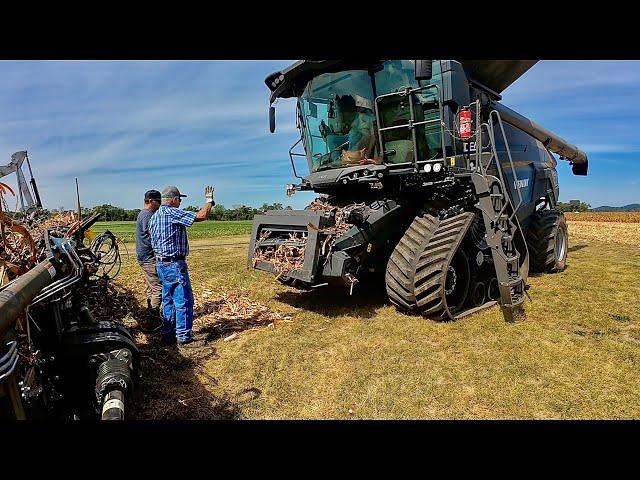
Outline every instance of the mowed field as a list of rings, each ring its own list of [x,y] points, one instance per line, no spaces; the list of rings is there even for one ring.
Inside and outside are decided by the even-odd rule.
[[[358,285],[352,298],[343,290],[302,292],[280,285],[267,273],[246,269],[249,222],[237,226],[244,234],[230,236],[226,226],[211,226],[209,239],[194,237],[189,263],[197,306],[211,296],[237,292],[291,318],[267,326],[243,331],[231,338],[210,334],[206,316],[197,317],[193,325],[197,336],[207,335],[211,343],[184,356],[160,345],[157,336],[143,333],[135,327],[136,311],[123,320],[133,329],[144,359],[144,377],[130,416],[142,419],[236,418],[259,419],[446,419],[453,418],[476,419],[517,418],[535,419],[640,418],[640,223],[570,220],[569,266],[563,273],[530,277],[532,302],[525,301],[527,320],[507,324],[496,307],[455,322],[439,323],[398,313],[385,299],[384,288],[374,285]],[[144,304],[143,277],[133,257],[128,258],[117,281],[123,297],[129,296],[139,305]]]
[[[252,220],[240,221],[210,221],[195,223],[188,231],[189,240],[211,238],[228,235],[249,234],[251,230]],[[110,230],[115,235],[123,239],[128,242],[135,242],[135,221],[124,221],[120,222],[97,222],[92,228],[95,232],[101,233],[106,230]]]

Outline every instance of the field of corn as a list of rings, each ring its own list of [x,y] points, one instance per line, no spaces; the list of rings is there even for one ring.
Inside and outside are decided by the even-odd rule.
[[[579,213],[566,213],[565,215],[568,220],[573,221],[606,222],[625,223],[640,223],[640,212],[581,212]]]

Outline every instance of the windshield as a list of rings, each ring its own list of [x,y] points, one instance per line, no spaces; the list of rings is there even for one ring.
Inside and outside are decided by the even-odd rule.
[[[367,70],[353,70],[322,74],[310,81],[299,98],[298,105],[299,121],[310,171],[349,166],[382,163],[378,139],[376,116],[374,106],[376,96],[402,91],[407,87],[415,88],[432,83],[441,83],[439,62],[433,62],[433,78],[430,82],[415,81],[414,62],[409,60],[391,60],[384,62],[382,69],[372,76]],[[383,132],[386,163],[401,163],[412,162],[414,157],[411,130],[405,127]],[[409,97],[397,95],[381,99],[378,106],[382,127],[405,125],[410,121]],[[416,127],[419,161],[441,156],[440,126],[435,123]],[[415,109],[416,121],[437,119],[439,115],[435,89],[421,91],[411,96]]]
[[[322,169],[369,163],[380,163],[380,159],[375,158],[376,146],[375,116],[373,104],[374,98],[371,76],[364,70],[354,70],[320,75],[309,82],[299,100],[299,112],[309,167],[312,172]]]
[[[415,70],[414,61],[406,60],[389,60],[384,63],[384,68],[375,74],[376,95],[382,95],[405,90],[406,87],[416,88],[430,84],[441,84],[440,61],[433,62],[432,78],[428,81],[416,81],[415,76]],[[408,163],[414,160],[414,146],[411,132],[409,128],[399,128],[382,132],[387,163]],[[410,98],[406,96],[391,96],[380,99],[378,106],[382,128],[408,124],[410,119]],[[442,157],[440,124],[432,123],[427,125],[420,125],[416,127],[416,141],[418,148],[418,160],[425,160]],[[436,91],[433,87],[417,92],[411,97],[415,113],[415,122],[439,119]]]

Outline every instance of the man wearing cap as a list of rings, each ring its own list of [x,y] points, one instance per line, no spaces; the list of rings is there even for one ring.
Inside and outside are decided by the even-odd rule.
[[[200,346],[206,343],[204,340],[194,341],[192,337],[193,309],[193,297],[186,260],[189,250],[186,228],[197,222],[205,221],[215,203],[213,199],[213,187],[209,186],[205,188],[205,205],[196,213],[179,209],[183,196],[175,186],[168,186],[161,193],[161,205],[151,218],[149,224],[152,245],[156,261],[156,269],[162,285],[162,310],[163,316],[162,337],[164,342],[168,344],[177,343],[180,348]]]
[[[144,326],[156,330],[160,325],[160,315],[159,308],[161,304],[162,286],[156,270],[156,265],[155,256],[151,244],[150,234],[148,228],[148,224],[151,217],[160,207],[161,199],[161,195],[159,191],[155,190],[150,190],[145,193],[144,200],[144,207],[139,214],[137,218],[136,229],[136,253],[138,262],[144,274],[146,290],[147,304],[147,313],[150,318],[156,325]]]

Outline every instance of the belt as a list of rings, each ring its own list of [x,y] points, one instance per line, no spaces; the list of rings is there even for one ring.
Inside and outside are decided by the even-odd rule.
[[[185,260],[185,256],[171,256],[167,257],[157,256],[156,258],[156,262],[162,262],[164,263],[176,261]]]

